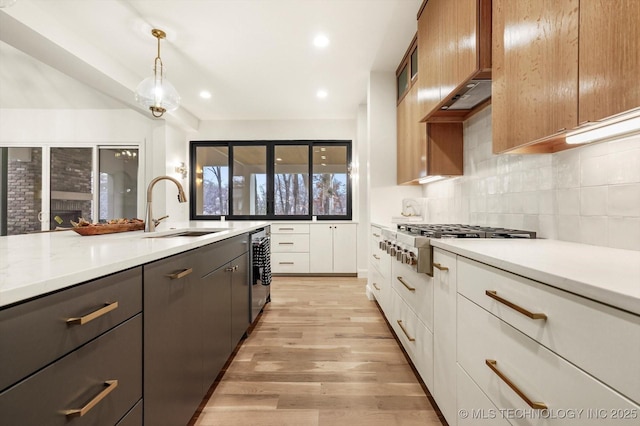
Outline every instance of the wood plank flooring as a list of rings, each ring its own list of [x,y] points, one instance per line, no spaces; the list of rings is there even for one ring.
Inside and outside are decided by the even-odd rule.
[[[366,280],[353,278],[337,278],[275,277],[271,285],[272,302],[267,305],[257,325],[239,348],[207,402],[190,423],[196,426],[303,426],[348,425],[384,426],[439,425],[443,424],[393,336],[375,303],[367,299],[365,293]]]

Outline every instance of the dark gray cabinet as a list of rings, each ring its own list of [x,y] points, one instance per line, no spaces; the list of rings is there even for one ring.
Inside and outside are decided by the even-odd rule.
[[[137,267],[15,305],[0,309],[0,417],[2,424],[22,425],[115,424],[142,400],[142,267]],[[142,424],[134,421],[127,424]]]
[[[144,274],[144,423],[151,426],[187,424],[236,345],[249,326],[249,316],[248,235],[241,235],[145,265]]]

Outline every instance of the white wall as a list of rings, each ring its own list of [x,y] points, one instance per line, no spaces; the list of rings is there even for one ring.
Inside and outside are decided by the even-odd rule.
[[[369,188],[369,222],[383,224],[390,224],[393,216],[400,216],[403,198],[420,198],[422,194],[420,186],[396,186],[397,177],[396,152],[397,133],[396,128],[396,78],[394,72],[372,72],[370,75],[368,91],[368,109],[367,113],[369,152],[368,172]]]
[[[464,177],[430,184],[423,186],[424,196],[428,198],[428,223],[464,223],[515,228],[536,231],[539,237],[626,249],[640,250],[640,135],[615,141],[592,144],[552,154],[526,155],[493,155],[491,148],[491,107],[468,119],[464,127]]]

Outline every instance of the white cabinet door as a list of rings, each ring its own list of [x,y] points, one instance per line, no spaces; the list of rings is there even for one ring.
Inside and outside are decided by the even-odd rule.
[[[434,252],[434,341],[434,379],[433,396],[449,425],[455,426],[458,419],[456,397],[456,302],[457,296],[456,255],[436,248]]]
[[[333,272],[338,273],[357,273],[357,245],[356,224],[338,224],[333,226]]]
[[[310,273],[353,273],[357,272],[356,263],[356,224],[310,224]]]
[[[312,224],[310,227],[310,273],[329,273],[333,272],[333,225],[329,224]]]

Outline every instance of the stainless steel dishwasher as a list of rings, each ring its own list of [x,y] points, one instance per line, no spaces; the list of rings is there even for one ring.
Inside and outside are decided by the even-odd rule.
[[[271,279],[270,256],[270,226],[259,229],[251,233],[250,262],[250,280],[251,284],[250,299],[251,304],[250,317],[250,323],[253,324],[266,303],[270,302],[270,287]]]

